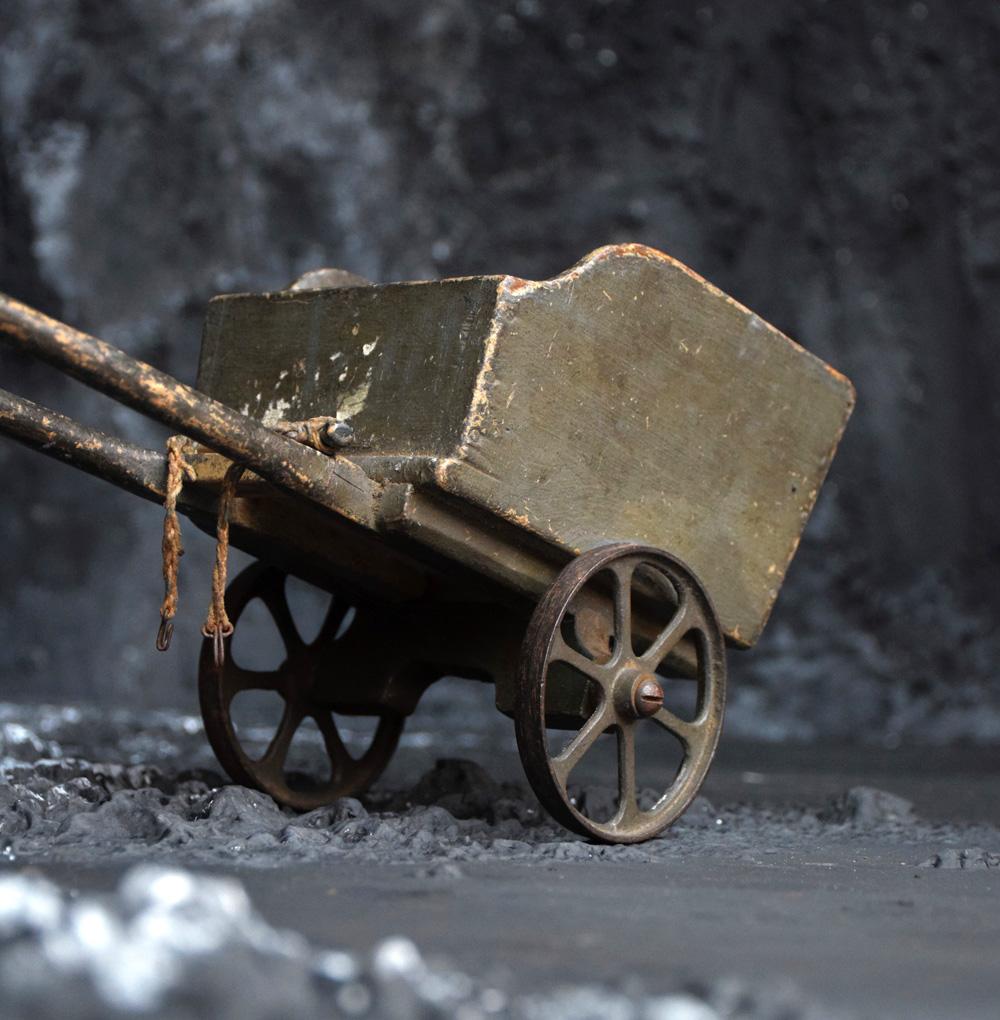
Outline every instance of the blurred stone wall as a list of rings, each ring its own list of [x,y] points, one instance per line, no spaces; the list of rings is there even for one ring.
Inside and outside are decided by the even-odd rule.
[[[1000,480],[998,329],[1000,325],[1000,5],[784,0],[755,5],[614,0],[519,0],[337,3],[321,0],[5,0],[0,7],[0,288],[193,381],[204,303],[216,292],[279,287],[307,268],[335,264],[379,281],[489,272],[546,278],[604,242],[640,241],[669,251],[853,378],[859,407],[764,640],[753,654],[734,657],[733,731],[775,738],[831,735],[886,740],[1000,739],[997,646]],[[178,633],[169,655],[152,651],[160,591],[157,510],[56,463],[1,442],[0,697],[192,706],[197,629],[207,595],[210,542],[189,528]],[[53,373],[2,351],[2,385],[147,444],[162,442],[162,431]]]

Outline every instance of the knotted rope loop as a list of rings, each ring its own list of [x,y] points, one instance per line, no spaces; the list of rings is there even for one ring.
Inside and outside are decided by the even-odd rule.
[[[202,630],[203,637],[212,638],[215,665],[220,668],[225,660],[225,648],[224,641],[232,635],[234,628],[226,613],[225,598],[229,543],[229,517],[238,484],[246,470],[245,466],[233,462],[226,471],[222,482],[216,527],[216,553],[212,576],[212,594],[210,604]]]
[[[183,553],[180,527],[176,506],[185,478],[195,482],[197,473],[184,457],[184,447],[190,441],[182,436],[174,436],[167,440],[167,477],[162,548],[165,595],[161,609],[161,620],[156,639],[156,647],[162,651],[169,647],[178,600],[178,570],[180,557]],[[211,601],[202,630],[204,637],[212,639],[215,665],[220,668],[225,660],[225,640],[232,635],[234,628],[226,613],[225,596],[229,543],[229,518],[237,487],[247,468],[233,462],[226,471],[222,480],[216,527],[216,554],[213,568]],[[271,426],[273,431],[322,452],[336,456],[336,450],[353,442],[353,431],[347,423],[330,416],[319,416],[301,421],[278,421]]]

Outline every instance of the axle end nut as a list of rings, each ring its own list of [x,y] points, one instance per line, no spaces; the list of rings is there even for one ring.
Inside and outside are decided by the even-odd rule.
[[[663,707],[664,693],[661,684],[649,673],[638,678],[633,691],[633,709],[638,717],[648,717],[653,715]]]

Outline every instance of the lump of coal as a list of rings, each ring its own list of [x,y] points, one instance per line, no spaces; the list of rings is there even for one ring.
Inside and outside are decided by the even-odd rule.
[[[27,831],[31,824],[31,813],[18,794],[9,784],[0,784],[0,840]]]
[[[205,817],[235,835],[244,835],[264,831],[273,831],[284,827],[288,820],[271,797],[258,791],[239,786],[223,787],[211,794],[206,806]]]
[[[269,981],[289,970],[289,962],[300,958],[299,969],[307,970],[302,937],[273,929],[256,915],[241,885],[231,880],[203,877],[177,869],[139,867],[126,874],[113,901],[90,897],[73,899],[47,881],[33,876],[0,877],[0,974],[11,1016],[57,1015],[59,1005],[69,1014],[95,1017],[113,1011],[147,1011],[160,1005],[170,994],[184,987],[188,993],[204,995],[207,1009],[214,999],[222,1015],[231,1015],[221,1007],[235,987],[251,988],[259,1003],[267,1001]],[[286,985],[284,1006],[293,1011],[310,991],[306,974],[297,982]],[[248,984],[230,985],[235,975]]]
[[[859,828],[869,828],[884,825],[909,825],[915,821],[911,802],[888,792],[873,787],[857,786],[834,798],[818,815],[821,821],[834,824],[849,824]]]
[[[68,815],[59,828],[55,842],[61,844],[118,844],[132,840],[156,842],[165,835],[169,827],[161,815],[161,809],[169,802],[165,795],[154,789],[118,791],[108,800],[91,809]]]
[[[18,762],[34,762],[42,759],[58,757],[64,752],[57,742],[40,738],[33,730],[16,721],[2,721],[0,725],[0,762],[7,764]]]
[[[435,805],[443,808],[456,818],[462,819],[490,817],[495,802],[501,798],[503,791],[501,786],[479,765],[471,761],[460,759],[439,759],[434,768],[425,774],[408,793],[407,799],[411,804],[426,805]]]
[[[718,817],[718,812],[714,805],[705,796],[696,796],[679,820],[679,824],[697,829],[715,828]]]
[[[312,810],[299,816],[294,823],[296,827],[318,829],[331,828],[347,821],[365,818],[369,814],[362,804],[355,798],[345,797],[329,805]]]

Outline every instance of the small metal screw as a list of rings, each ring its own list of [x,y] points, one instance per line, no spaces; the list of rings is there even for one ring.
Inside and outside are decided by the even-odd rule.
[[[326,444],[332,447],[340,448],[350,444],[354,438],[354,430],[347,422],[341,421],[327,423],[323,431],[323,439]]]
[[[647,717],[656,713],[663,706],[664,694],[661,684],[649,675],[645,675],[636,686],[633,698],[633,706],[637,714],[641,717]]]

